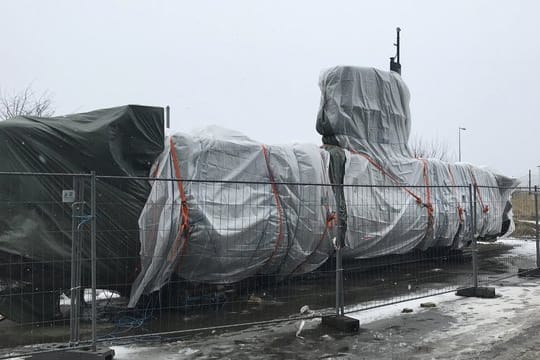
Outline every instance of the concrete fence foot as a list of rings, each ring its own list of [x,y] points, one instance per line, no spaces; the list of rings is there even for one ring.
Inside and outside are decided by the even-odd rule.
[[[496,297],[495,288],[493,287],[471,287],[469,288],[459,289],[456,293],[457,296],[471,297],[488,298],[494,298]]]
[[[46,350],[42,353],[33,355],[29,359],[36,360],[62,360],[66,359],[81,360],[114,360],[115,351],[106,347],[97,347],[96,352],[92,351],[91,347],[84,347],[70,350],[68,346],[57,344],[52,344],[43,350]]]
[[[540,268],[530,268],[532,269],[519,268],[518,271],[518,276],[521,277],[540,277]]]
[[[322,316],[322,325],[336,329],[345,332],[359,332],[359,320],[347,316],[339,315],[330,315],[328,316]]]

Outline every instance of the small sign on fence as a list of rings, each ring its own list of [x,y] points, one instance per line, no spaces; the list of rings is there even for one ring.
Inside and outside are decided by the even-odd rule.
[[[75,200],[75,194],[74,190],[62,190],[62,202],[65,203],[73,203]]]

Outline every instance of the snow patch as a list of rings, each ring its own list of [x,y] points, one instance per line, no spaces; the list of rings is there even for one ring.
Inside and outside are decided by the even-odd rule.
[[[105,300],[109,300],[115,298],[119,298],[120,296],[118,293],[113,291],[100,289],[96,289],[96,300],[98,301]],[[60,294],[60,306],[69,306],[71,303],[70,298],[64,294]],[[84,289],[84,302],[92,302],[92,289]]]
[[[427,298],[418,299],[406,301],[365,310],[361,310],[364,308],[381,305],[384,301],[379,300],[375,302],[363,303],[360,309],[356,306],[349,307],[344,310],[349,311],[356,311],[346,315],[359,320],[361,325],[397,316],[407,316],[411,314],[427,311],[429,309],[420,307],[420,304],[426,302],[428,298],[430,302],[434,302],[438,306],[439,303],[449,301],[456,300],[457,297],[454,292],[431,296]],[[408,308],[413,309],[413,313],[407,314],[401,314],[404,308]]]

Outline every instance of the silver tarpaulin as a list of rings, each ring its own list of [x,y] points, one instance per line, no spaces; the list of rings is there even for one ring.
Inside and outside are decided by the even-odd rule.
[[[434,159],[414,159],[408,145],[410,127],[409,90],[398,74],[374,69],[342,66],[323,71],[320,77],[321,103],[317,119],[317,130],[323,137],[323,148],[313,145],[264,145],[233,131],[214,127],[195,134],[176,134],[168,140],[165,151],[152,169],[154,179],[151,193],[139,219],[141,248],[141,271],[132,288],[130,306],[134,306],[141,295],[161,289],[173,273],[184,280],[219,284],[235,282],[257,274],[285,276],[313,271],[332,256],[336,222],[343,229],[339,241],[345,244],[344,257],[360,259],[439,247],[463,248],[473,237],[494,238],[513,228],[508,204],[511,192],[517,181],[486,169],[463,163],[451,164]],[[472,211],[476,211],[476,228],[472,228]],[[469,184],[481,186],[471,194]],[[478,206],[470,207],[474,197]],[[340,184],[334,190],[330,184]]]
[[[296,144],[288,146],[263,145],[236,132],[213,127],[193,135],[177,134],[171,137],[163,154],[153,171],[156,177],[149,198],[140,218],[141,259],[142,269],[132,288],[131,305],[135,305],[141,294],[157,290],[166,283],[173,272],[185,280],[221,284],[235,282],[256,274],[275,274],[284,276],[309,272],[323,264],[332,252],[331,238],[334,228],[329,220],[335,208],[335,201],[331,186],[294,185],[300,183],[330,184],[328,176],[329,155],[317,146]],[[158,180],[172,178],[188,180],[170,182]]]
[[[507,210],[512,188],[518,185],[517,180],[496,173],[487,169],[463,163],[449,164],[436,159],[415,159],[408,145],[411,122],[409,104],[409,91],[399,74],[370,68],[340,66],[323,71],[320,78],[321,102],[317,120],[317,128],[327,146],[336,146],[342,149],[346,156],[343,180],[344,185],[371,185],[369,188],[343,187],[347,213],[345,241],[347,246],[344,257],[365,258],[383,255],[405,253],[414,249],[424,250],[437,246],[449,246],[460,248],[467,244],[473,236],[484,238],[494,238],[501,234],[503,219],[512,220]],[[476,228],[472,229],[472,211],[469,205],[473,202],[476,197]],[[478,185],[473,194],[469,194],[468,184]],[[360,202],[359,196],[365,206],[349,206]]]

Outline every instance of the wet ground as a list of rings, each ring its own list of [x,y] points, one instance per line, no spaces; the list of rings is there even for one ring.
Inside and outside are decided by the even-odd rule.
[[[246,326],[234,329],[241,331],[223,332],[219,325],[238,324],[285,318],[297,314],[302,306],[307,305],[318,314],[331,312],[335,300],[334,285],[334,274],[331,265],[319,272],[285,282],[252,285],[228,294],[228,302],[224,304],[217,303],[195,304],[181,308],[152,310],[151,304],[135,313],[124,314],[120,310],[125,300],[116,298],[100,301],[100,307],[105,315],[97,326],[101,340],[119,336],[144,334],[184,329],[207,328],[211,329],[192,333],[177,333],[159,337],[148,337],[145,341],[171,342],[183,335],[184,341],[191,341],[196,344],[204,338],[204,349],[198,349],[212,359],[215,353],[227,358],[229,350],[218,350],[231,340],[234,345],[231,354],[246,348],[246,358],[259,358],[261,346],[268,358],[289,357],[293,354],[312,354],[317,359],[327,353],[338,357],[342,354],[368,354],[381,354],[369,349],[368,345],[374,342],[378,347],[398,346],[365,331],[352,338],[341,334],[329,334],[319,326],[319,320],[307,320],[300,339],[293,335],[297,332],[298,321],[270,325],[257,329],[249,341],[253,329]],[[357,311],[448,291],[472,284],[470,253],[435,255],[424,259],[388,258],[378,263],[346,265],[345,282],[347,311],[353,314],[366,314],[370,311]],[[480,280],[485,283],[498,283],[510,275],[513,280],[518,268],[534,266],[534,241],[510,240],[480,244]],[[0,346],[5,348],[24,344],[57,341],[67,341],[69,337],[69,320],[40,326],[21,326],[6,320],[0,322]],[[431,329],[440,328],[451,324],[453,318],[443,313],[417,314],[415,322],[404,324],[391,324],[387,330],[381,323],[377,327],[383,336],[385,331],[395,334],[419,331],[419,336],[429,333]],[[83,339],[89,335],[89,323],[82,322]],[[426,348],[419,348],[420,352],[432,353]],[[139,345],[136,352],[145,354]],[[258,337],[259,333],[265,333],[264,338]],[[217,334],[221,334],[216,340],[212,340]],[[175,346],[170,344],[163,347]]]
[[[185,338],[159,345],[131,345],[114,347],[118,359],[136,360],[149,358],[162,359],[404,359],[537,359],[540,354],[540,339],[537,335],[540,328],[540,280],[530,280],[517,282],[513,279],[503,281],[496,286],[498,297],[493,299],[463,298],[450,294],[436,296],[429,299],[436,307],[423,308],[419,305],[425,300],[410,301],[388,307],[356,313],[362,324],[360,332],[353,335],[336,332],[321,325],[319,320],[306,321],[303,331],[297,336],[300,321],[293,321],[271,326],[257,326],[237,331],[218,332]],[[401,313],[404,307],[412,309],[413,313]]]

